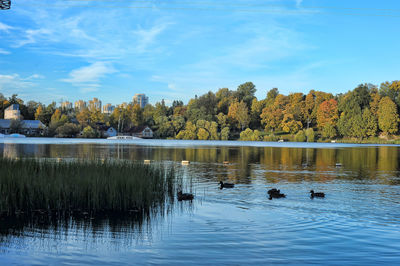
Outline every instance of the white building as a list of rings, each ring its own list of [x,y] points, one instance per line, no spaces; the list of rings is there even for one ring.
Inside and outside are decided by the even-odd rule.
[[[93,98],[93,100],[89,101],[89,109],[90,111],[94,111],[96,110],[101,111],[102,106],[102,102],[97,98]]]
[[[79,111],[85,108],[86,108],[86,102],[82,100],[77,100],[79,101],[75,101],[75,106],[74,106],[76,110],[80,110]]]
[[[115,108],[115,106],[110,104],[110,103],[106,104],[105,104],[102,109],[102,113],[108,114],[112,114]]]
[[[68,101],[63,102],[61,104],[61,108],[64,109],[72,109],[72,103]]]
[[[20,115],[19,105],[17,104],[13,104],[6,108],[4,114],[4,119],[21,119],[21,113]]]
[[[133,98],[133,103],[135,104],[139,104],[140,107],[143,108],[148,104],[148,96],[147,98],[145,94],[135,94]]]

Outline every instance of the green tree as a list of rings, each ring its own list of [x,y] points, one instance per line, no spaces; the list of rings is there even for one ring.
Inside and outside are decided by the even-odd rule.
[[[185,125],[185,121],[184,117],[180,116],[173,116],[172,119],[171,119],[174,130],[174,137],[183,129]]]
[[[59,137],[75,137],[80,131],[80,127],[72,123],[66,123],[65,125],[61,126],[56,129],[56,133],[57,133]]]
[[[298,142],[305,142],[307,140],[304,130],[300,130],[300,132],[299,130],[295,136],[295,141]]]
[[[313,129],[314,128],[309,128],[305,130],[305,134],[307,139],[307,142],[314,142],[315,140],[315,133]]]
[[[365,129],[365,135],[369,137],[372,136],[377,136],[378,126],[377,120],[373,113],[367,108],[366,108],[363,113],[362,119],[363,121],[363,125]]]
[[[97,136],[97,132],[90,126],[88,126],[84,128],[82,133],[82,137],[85,138],[96,138]]]
[[[270,106],[274,104],[276,98],[279,94],[279,90],[276,88],[272,88],[274,89],[269,90],[266,97],[265,102],[265,106]]]
[[[207,130],[203,128],[199,128],[197,134],[197,138],[200,140],[208,140],[210,136],[209,132]]]
[[[251,82],[247,82],[238,86],[236,93],[237,98],[239,102],[242,101],[246,104],[248,109],[251,108],[251,104],[253,99],[255,98],[256,86]]]
[[[378,114],[378,118],[379,128],[386,134],[393,134],[398,132],[399,115],[398,114],[396,105],[388,96],[384,96],[386,97],[383,97],[379,104]]]
[[[197,130],[196,125],[189,121],[189,122],[186,123],[185,130],[181,130],[176,137],[177,139],[194,140],[197,138]]]
[[[396,103],[399,108],[400,106],[400,81],[393,81],[391,82],[385,82],[381,84],[380,88],[379,93],[381,96],[382,97],[389,97],[392,101]]]
[[[220,134],[221,136],[221,140],[228,140],[229,138],[230,131],[229,127],[225,127],[223,128],[222,129]]]
[[[337,135],[337,131],[334,125],[330,124],[327,124],[322,130],[322,137],[325,139],[332,139],[336,137]]]
[[[260,131],[256,130],[254,130],[254,131],[249,128],[247,128],[247,129],[241,132],[240,135],[240,140],[245,141],[260,141],[262,139]]]

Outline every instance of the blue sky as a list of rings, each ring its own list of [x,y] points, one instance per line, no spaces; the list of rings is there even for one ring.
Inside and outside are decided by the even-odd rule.
[[[399,79],[400,67],[398,60],[400,56],[400,2],[395,0],[370,1],[318,0],[190,0],[117,0],[111,1],[93,0],[89,1],[77,0],[13,0],[11,10],[0,12],[0,91],[7,97],[16,92],[23,100],[33,100],[48,103],[52,101],[100,98],[103,102],[116,104],[130,101],[135,93],[147,93],[151,103],[165,99],[167,103],[178,98],[186,103],[192,97],[224,87],[235,89],[240,84],[250,80],[257,86],[257,98],[264,98],[269,89],[276,87],[283,93],[298,92],[307,92],[311,89],[322,90],[334,93],[345,92],[364,82],[376,84]]]

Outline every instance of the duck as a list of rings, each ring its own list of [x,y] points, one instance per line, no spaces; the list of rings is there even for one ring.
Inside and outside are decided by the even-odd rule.
[[[225,188],[234,188],[235,184],[231,183],[225,183],[221,181],[219,182],[220,186],[220,189]]]
[[[279,195],[280,192],[281,191],[275,188],[268,190],[268,194],[277,194],[278,193]]]
[[[281,191],[275,188],[272,189],[268,190],[269,198],[269,200],[272,200],[274,198],[284,198],[287,196],[284,194],[279,192]]]
[[[314,190],[310,190],[311,195],[311,199],[312,198],[316,197],[323,198],[325,197],[325,193],[321,192],[316,192],[315,194]]]
[[[177,194],[178,201],[188,200],[192,200],[194,199],[194,195],[190,193],[182,193],[182,191],[179,191]]]

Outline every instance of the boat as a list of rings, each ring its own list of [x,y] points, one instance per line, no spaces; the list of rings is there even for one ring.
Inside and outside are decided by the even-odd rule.
[[[141,139],[141,138],[130,136],[112,136],[114,137],[110,137],[106,138],[109,140],[134,140]]]

